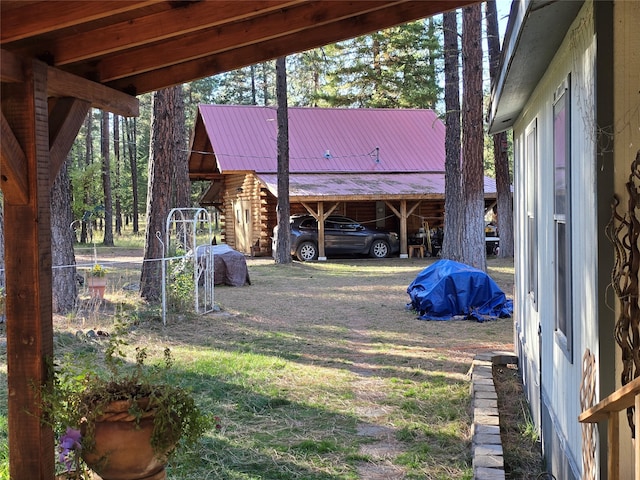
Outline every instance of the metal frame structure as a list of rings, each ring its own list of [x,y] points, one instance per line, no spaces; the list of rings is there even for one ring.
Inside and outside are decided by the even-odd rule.
[[[208,234],[207,238],[212,239],[212,231],[210,215],[206,209],[200,208],[174,208],[168,213],[166,221],[164,242],[158,233],[156,236],[163,246],[162,273],[162,289],[163,323],[166,324],[167,298],[167,287],[171,281],[171,277],[167,273],[167,264],[171,261],[178,261],[186,264],[190,262],[193,266],[194,304],[194,312],[200,314],[205,314],[214,310],[214,258],[213,247],[210,243],[197,245],[198,232],[204,228]],[[184,253],[176,254],[183,248]]]

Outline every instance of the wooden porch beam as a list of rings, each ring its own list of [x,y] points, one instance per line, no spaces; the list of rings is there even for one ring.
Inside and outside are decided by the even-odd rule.
[[[86,79],[63,71],[53,67],[47,67],[47,94],[51,97],[70,97],[79,99],[90,103],[93,107],[126,117],[139,116],[139,101],[135,97]],[[0,78],[3,83],[20,83],[24,81],[22,58],[6,50],[0,50]]]
[[[1,140],[0,169],[0,183],[3,192],[6,198],[16,204],[24,205],[28,202],[29,189],[27,181],[27,173],[26,156],[14,134],[4,114],[5,113],[1,113],[0,122]]]
[[[137,98],[122,92],[71,74],[49,66],[48,71],[48,92],[50,96],[65,97],[71,97],[90,102],[91,106],[106,111],[119,115],[127,117],[139,116],[139,102]]]
[[[18,83],[24,81],[24,76],[22,62],[21,58],[5,50],[0,50],[0,81],[8,83]]]
[[[25,70],[24,82],[4,85],[2,110],[17,140],[24,151],[27,168],[28,198],[26,204],[17,204],[14,197],[5,197],[5,257],[6,281],[8,416],[8,434],[11,450],[9,469],[10,479],[54,479],[54,443],[52,429],[41,421],[42,414],[35,387],[51,382],[47,366],[53,355],[52,284],[48,125],[47,80],[47,65],[35,60]]]
[[[53,102],[49,115],[49,134],[50,156],[51,167],[50,170],[50,183],[53,184],[61,167],[64,163],[76,137],[79,130],[83,123],[90,108],[90,103],[85,101],[71,98],[62,98]]]

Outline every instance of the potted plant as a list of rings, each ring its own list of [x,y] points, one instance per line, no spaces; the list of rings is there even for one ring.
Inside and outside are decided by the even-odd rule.
[[[160,480],[165,478],[165,465],[179,443],[193,445],[211,425],[210,417],[200,410],[189,391],[171,382],[169,371],[172,365],[170,349],[165,349],[163,362],[155,365],[146,365],[147,353],[146,348],[136,348],[134,362],[127,362],[124,357],[125,345],[118,334],[109,337],[104,353],[98,348],[95,357],[101,357],[104,369],[94,363],[79,367],[75,357],[53,366],[53,384],[40,390],[45,421],[49,421],[59,436],[58,458],[67,472],[63,478],[89,479],[87,466],[104,480],[127,480],[140,479]]]
[[[88,282],[89,292],[92,298],[97,298],[101,299],[104,298],[104,294],[107,282],[106,277],[107,269],[101,265],[96,262],[90,270],[89,269],[87,284]]]

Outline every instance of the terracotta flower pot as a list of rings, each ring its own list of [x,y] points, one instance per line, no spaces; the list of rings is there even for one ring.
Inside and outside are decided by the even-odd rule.
[[[150,441],[153,428],[154,416],[148,416],[137,422],[128,412],[130,402],[114,402],[112,409],[95,422],[95,441],[94,448],[83,451],[82,456],[87,465],[104,480],[164,480],[168,452],[154,452]]]
[[[88,276],[88,282],[89,292],[92,298],[97,298],[101,299],[104,298],[104,294],[107,282],[107,279],[104,277]]]

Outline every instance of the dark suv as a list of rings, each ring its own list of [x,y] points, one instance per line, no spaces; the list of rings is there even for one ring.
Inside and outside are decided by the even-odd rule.
[[[383,258],[399,252],[399,239],[396,233],[369,228],[347,217],[332,215],[325,220],[325,255],[365,254],[375,258]],[[318,258],[318,231],[316,219],[310,215],[291,216],[291,252],[299,261],[307,261]],[[273,238],[273,252],[276,251],[276,227]]]

